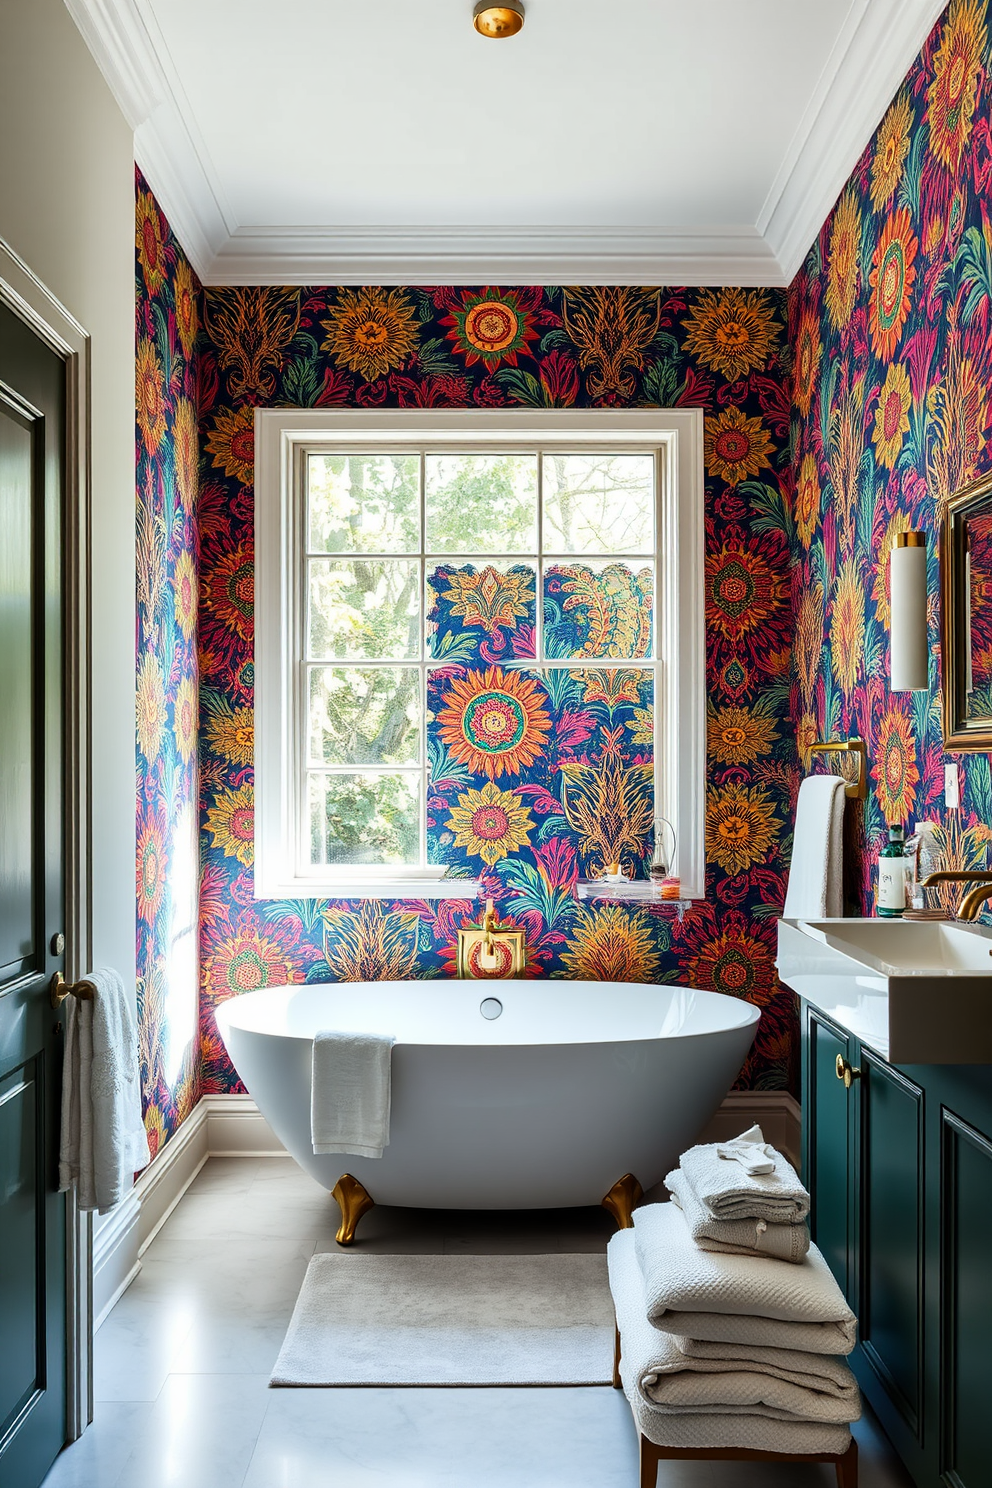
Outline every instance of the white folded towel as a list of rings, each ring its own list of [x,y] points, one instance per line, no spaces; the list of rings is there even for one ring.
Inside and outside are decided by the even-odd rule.
[[[761,1451],[819,1454],[844,1453],[851,1442],[847,1424],[806,1419],[774,1405],[733,1403],[691,1409],[681,1405],[663,1409],[652,1402],[642,1390],[642,1378],[656,1372],[651,1367],[658,1359],[658,1333],[648,1322],[645,1311],[644,1283],[637,1260],[630,1230],[617,1232],[608,1248],[610,1282],[621,1339],[620,1376],[639,1430],[649,1440],[661,1446],[692,1448],[741,1448]],[[844,1416],[859,1414],[856,1396],[844,1406]]]
[[[677,1338],[649,1326],[636,1335],[636,1387],[648,1402],[663,1412],[718,1413],[758,1410],[775,1414],[775,1418],[844,1424],[860,1417],[860,1397],[854,1376],[842,1360],[832,1359],[830,1376],[803,1369],[804,1355],[786,1351],[760,1350],[761,1359],[741,1348],[738,1357],[708,1358],[683,1354]],[[630,1231],[621,1231],[611,1239],[608,1254],[611,1289],[615,1300],[620,1292],[628,1298],[623,1308],[646,1318],[645,1286]],[[767,1362],[767,1358],[782,1352],[792,1367]]]
[[[133,1186],[134,1174],[151,1161],[141,1110],[138,1040],[132,1007],[119,974],[111,970],[99,970],[88,976],[96,991],[94,999],[82,1000],[70,995],[62,1005],[65,1028],[59,1174],[60,1191],[76,1183],[79,1209],[105,1213],[121,1201]]]
[[[769,1257],[794,1263],[800,1263],[809,1250],[810,1236],[807,1223],[787,1224],[770,1223],[762,1219],[715,1220],[709,1210],[703,1206],[681,1169],[674,1169],[664,1180],[674,1202],[682,1209],[693,1240],[699,1247],[711,1251]]]
[[[700,1145],[689,1149],[680,1157],[680,1167],[702,1206],[717,1220],[762,1219],[769,1223],[795,1224],[804,1220],[809,1213],[810,1197],[792,1166],[783,1155],[765,1144],[760,1127],[754,1126],[730,1143]],[[774,1172],[751,1175],[737,1162],[721,1156],[721,1148],[751,1146],[760,1148],[763,1155],[774,1154]]]
[[[342,1152],[379,1159],[389,1142],[391,1091],[391,1058],[394,1041],[392,1036],[373,1033],[322,1031],[314,1036],[312,1058],[311,1111],[312,1148],[315,1153]]]
[[[801,783],[798,795],[791,862],[783,915],[787,918],[811,918],[840,917],[843,913],[843,827],[845,803],[845,782],[842,777],[833,775],[813,775],[805,778]]]
[[[812,1244],[805,1259],[797,1266],[779,1260],[705,1251],[695,1245],[679,1206],[667,1203],[644,1206],[634,1212],[635,1251],[644,1278],[648,1318],[656,1328],[685,1337],[840,1355],[850,1354],[856,1340],[856,1320],[817,1247]]]

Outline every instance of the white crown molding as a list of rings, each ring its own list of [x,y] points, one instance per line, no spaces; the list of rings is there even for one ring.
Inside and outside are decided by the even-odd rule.
[[[214,259],[203,281],[208,284],[522,284],[783,284],[780,267],[761,236],[751,227],[597,229],[586,227],[511,228],[502,226],[425,228],[377,227],[306,228],[238,227]]]
[[[67,7],[104,78],[135,134],[135,160],[154,187],[156,198],[201,278],[217,253],[237,226],[165,41],[148,0],[64,0]]]
[[[811,99],[754,226],[655,228],[555,228],[253,227],[235,221],[149,0],[64,0],[135,135],[135,157],[204,284],[290,284],[571,283],[784,286],[791,281],[946,0],[853,0],[843,27],[818,78]]]
[[[854,0],[757,221],[757,229],[782,267],[784,283],[791,282],[832,209],[859,158],[948,0]]]

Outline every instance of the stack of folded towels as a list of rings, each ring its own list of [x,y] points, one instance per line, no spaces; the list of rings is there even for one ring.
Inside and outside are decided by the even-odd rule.
[[[856,1320],[807,1229],[809,1196],[791,1165],[753,1128],[732,1142],[692,1148],[665,1181],[673,1200],[636,1209],[633,1228],[614,1234],[608,1252],[610,1280],[621,1338],[621,1380],[641,1433],[656,1445],[685,1448],[731,1448],[824,1455],[845,1452],[850,1442],[849,1424],[861,1416],[858,1386],[844,1358],[856,1344]]]

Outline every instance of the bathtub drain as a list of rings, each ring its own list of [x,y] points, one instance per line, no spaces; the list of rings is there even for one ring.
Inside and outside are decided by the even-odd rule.
[[[489,1021],[498,1018],[501,1014],[503,1010],[503,1005],[496,997],[489,997],[484,999],[480,1005],[480,1014]]]

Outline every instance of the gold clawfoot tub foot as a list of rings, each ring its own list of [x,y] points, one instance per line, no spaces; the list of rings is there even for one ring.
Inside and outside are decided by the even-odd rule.
[[[332,1191],[332,1196],[337,1200],[341,1213],[341,1223],[336,1235],[337,1243],[343,1246],[349,1245],[353,1242],[358,1223],[366,1212],[374,1206],[374,1201],[360,1182],[348,1173],[343,1173]]]
[[[643,1191],[639,1182],[633,1174],[628,1173],[617,1181],[602,1200],[601,1205],[609,1212],[616,1222],[618,1229],[627,1229],[633,1226],[632,1213],[643,1197]]]

